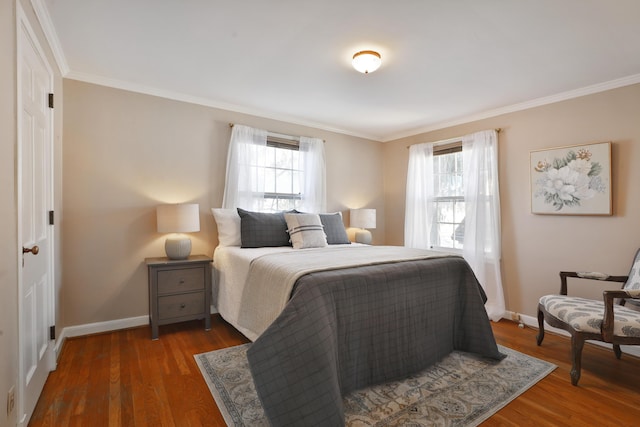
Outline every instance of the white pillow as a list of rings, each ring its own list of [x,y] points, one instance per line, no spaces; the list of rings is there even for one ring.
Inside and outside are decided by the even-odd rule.
[[[327,243],[326,235],[324,231],[322,223],[318,214],[284,214],[292,245],[294,249],[326,247]]]
[[[219,246],[241,246],[241,220],[236,208],[235,209],[211,208],[212,212],[216,222],[218,230],[218,234]]]

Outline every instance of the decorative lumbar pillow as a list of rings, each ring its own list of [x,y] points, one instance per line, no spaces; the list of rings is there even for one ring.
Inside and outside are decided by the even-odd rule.
[[[220,246],[241,246],[241,219],[236,209],[211,208],[212,212],[216,222],[218,230],[218,238]]]
[[[287,224],[289,236],[294,249],[315,248],[327,246],[327,239],[319,215],[315,214],[285,214],[285,219]]]
[[[336,244],[350,244],[350,241],[343,223],[342,216],[340,212],[335,213],[319,214],[320,219],[329,245]]]
[[[240,208],[236,208],[241,220],[241,247],[246,248],[290,246],[289,235],[287,231],[287,224],[284,217],[284,212],[272,213],[268,213],[247,211]]]

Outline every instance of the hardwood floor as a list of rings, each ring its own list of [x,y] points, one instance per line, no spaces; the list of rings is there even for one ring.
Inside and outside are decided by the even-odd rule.
[[[192,355],[248,342],[243,336],[215,314],[212,319],[212,330],[205,333],[201,320],[160,327],[160,340],[151,341],[149,327],[144,327],[69,339],[65,343],[56,370],[50,374],[29,425],[35,426],[225,426],[224,422],[194,360]],[[640,359],[625,355],[619,360],[615,359],[613,352],[590,344],[586,345],[583,354],[583,372],[578,388],[570,384],[569,339],[547,333],[541,347],[535,346],[536,329],[519,329],[515,323],[504,320],[492,325],[498,343],[558,365],[555,371],[483,423],[484,426],[640,426]]]

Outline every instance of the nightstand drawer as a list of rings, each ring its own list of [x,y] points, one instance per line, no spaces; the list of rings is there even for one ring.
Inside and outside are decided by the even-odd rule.
[[[163,320],[198,314],[204,313],[205,309],[204,304],[204,292],[195,292],[193,293],[189,293],[159,297],[158,302],[159,320]]]
[[[185,291],[190,291],[204,289],[204,279],[205,269],[201,267],[195,268],[188,268],[160,271],[158,273],[158,292],[160,295]]]

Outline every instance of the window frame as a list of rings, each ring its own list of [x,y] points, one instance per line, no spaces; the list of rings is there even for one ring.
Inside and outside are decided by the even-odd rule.
[[[464,228],[464,215],[460,222],[456,222],[455,211],[455,203],[465,202],[465,197],[463,193],[462,195],[446,196],[433,196],[433,214],[430,248],[439,251],[462,254],[464,242],[460,242],[457,248],[455,235],[461,224]],[[434,145],[433,151],[434,164],[439,156],[457,153],[462,153],[462,140],[458,140],[449,143]],[[452,237],[453,247],[448,246],[436,245],[436,241],[440,244],[439,233],[440,224],[452,225]],[[438,203],[453,203],[453,222],[439,220],[438,211]],[[436,180],[436,173],[434,169],[432,178]],[[446,175],[438,172],[439,176]],[[463,175],[463,169],[459,173]],[[464,194],[464,186],[462,191]]]
[[[289,210],[287,209],[280,209],[280,200],[286,200],[290,201],[302,200],[302,192],[295,193],[291,192],[290,193],[274,191],[270,192],[265,191],[263,194],[263,199],[272,201],[271,205],[277,209],[270,209],[270,211]],[[294,139],[289,139],[268,135],[266,146],[271,148],[296,151],[300,151],[299,141]],[[303,169],[295,169],[292,163],[290,168],[278,167],[274,161],[274,166],[265,166],[265,170],[275,170],[274,178],[276,176],[278,170],[291,172],[291,188],[294,189],[294,180],[295,172],[299,173],[303,173]],[[273,186],[276,190],[277,178],[276,178]]]

